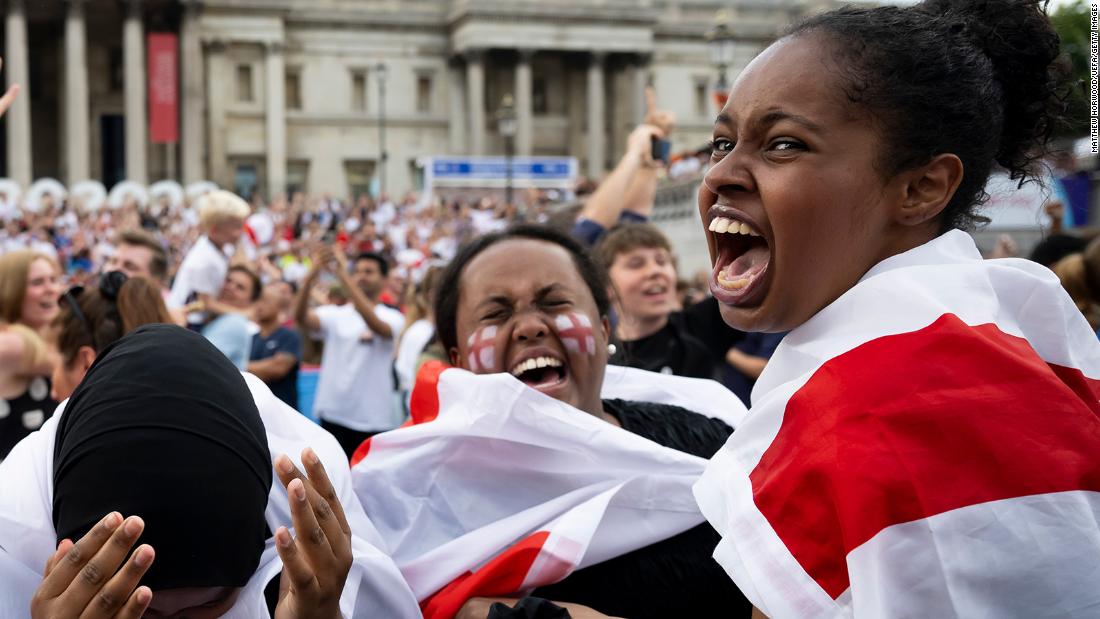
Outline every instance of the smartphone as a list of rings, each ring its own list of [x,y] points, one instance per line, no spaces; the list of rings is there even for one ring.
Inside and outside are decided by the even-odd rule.
[[[670,163],[671,142],[669,140],[660,138],[653,136],[651,139],[651,154],[652,158],[655,162],[659,161],[666,166]]]

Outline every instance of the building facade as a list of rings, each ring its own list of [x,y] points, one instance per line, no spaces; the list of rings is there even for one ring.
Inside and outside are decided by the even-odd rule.
[[[718,76],[705,38],[719,14],[737,36],[730,79],[791,20],[829,5],[829,0],[7,0],[3,48],[8,83],[23,83],[25,91],[3,122],[1,171],[26,187],[32,179],[51,176],[70,184],[92,177],[109,186],[124,179],[145,183],[170,177],[185,183],[206,179],[247,194],[257,190],[265,197],[291,189],[345,196],[365,192],[373,181],[392,194],[419,186],[419,158],[435,155],[494,155],[504,153],[507,138],[517,155],[571,155],[579,158],[583,174],[597,179],[621,156],[629,130],[644,117],[644,87],[653,84],[659,105],[678,116],[673,151],[701,146],[709,137],[715,111],[713,89]],[[152,144],[149,139],[145,37],[153,31],[178,35],[178,144]],[[502,136],[500,119],[506,108],[514,119],[515,138]]]

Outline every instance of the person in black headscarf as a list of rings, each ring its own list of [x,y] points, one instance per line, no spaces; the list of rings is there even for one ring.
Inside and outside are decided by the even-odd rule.
[[[71,397],[58,425],[53,454],[53,522],[59,544],[32,602],[33,617],[220,617],[231,609],[258,567],[268,534],[265,516],[273,475],[265,428],[245,379],[222,354],[197,334],[169,325],[146,325],[102,350]],[[293,539],[284,526],[275,531],[276,546],[284,566],[278,613],[286,610],[293,616],[339,617],[338,600],[351,564],[350,530],[338,500],[330,504],[322,496],[335,496],[320,461],[308,451],[304,458],[311,488],[296,470],[283,474],[285,455],[277,461],[283,483],[287,486],[295,529],[306,533],[307,544]]]

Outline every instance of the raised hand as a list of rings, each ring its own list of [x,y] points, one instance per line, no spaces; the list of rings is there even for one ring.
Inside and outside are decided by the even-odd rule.
[[[20,84],[12,84],[4,94],[0,98],[0,116],[3,116],[13,103],[15,100],[20,90]],[[0,68],[2,68],[3,62],[0,58]]]
[[[276,548],[284,564],[275,619],[331,619],[340,617],[339,601],[352,562],[351,531],[338,497],[321,462],[311,448],[302,452],[302,461],[309,476],[303,475],[286,455],[279,456],[275,463],[276,472],[287,490],[293,523],[298,538],[293,538],[285,526],[275,532]]]
[[[142,544],[127,560],[126,556],[144,528],[143,520],[135,515],[125,519],[116,511],[106,516],[75,544],[69,540],[63,540],[47,563],[42,583],[36,591],[31,604],[31,616],[35,619],[137,619],[142,616],[152,599],[152,591],[146,586],[136,586],[153,561],[154,553],[152,546]]]
[[[661,130],[663,136],[669,135],[675,127],[676,122],[676,118],[674,113],[670,111],[657,109],[655,90],[652,86],[646,86],[645,91],[646,113],[643,123],[655,126]]]

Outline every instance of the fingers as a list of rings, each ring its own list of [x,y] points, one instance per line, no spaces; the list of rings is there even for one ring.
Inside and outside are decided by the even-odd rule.
[[[57,560],[53,568],[46,576],[38,591],[41,596],[48,599],[60,596],[71,584],[78,573],[99,550],[121,525],[123,521],[122,516],[117,512],[111,512],[98,523],[86,534],[74,544],[70,543],[62,557]]]
[[[43,575],[45,577],[49,575],[62,557],[71,549],[73,542],[68,539],[63,539],[58,545],[57,549],[47,562]]]
[[[72,578],[61,597],[66,606],[73,608],[85,608],[98,594],[102,595],[101,589],[109,589],[105,585],[111,580],[141,533],[145,524],[140,517],[131,516],[115,529],[110,536]],[[120,605],[125,596],[120,596],[98,600],[94,606],[101,606],[108,603]],[[148,562],[142,568],[140,573],[144,573],[148,566]],[[149,563],[151,559],[151,551],[146,554]],[[130,589],[138,582],[135,578]]]
[[[332,510],[341,529],[347,535],[351,536],[351,530],[337,493],[330,480],[322,462],[311,448],[306,448],[302,453],[302,461],[308,472],[310,484],[313,488],[328,504]]]
[[[313,512],[313,516],[321,525],[327,539],[332,540],[338,540],[345,535],[350,535],[350,526],[345,530],[346,522],[342,508],[334,491],[325,493],[332,497],[332,501],[320,494],[312,481],[304,476],[286,455],[281,455],[276,460],[276,470],[282,482],[287,488],[293,515],[294,503],[294,497],[289,485],[292,481],[296,479],[303,483],[303,487]],[[333,552],[339,552],[341,544],[334,543],[332,548]],[[327,475],[317,459],[317,464],[321,466],[321,472],[327,483]],[[301,537],[302,533],[295,521],[295,526]],[[326,485],[331,491],[331,482]],[[308,450],[315,459],[316,454]],[[339,516],[334,512],[340,509]],[[336,503],[335,509],[331,503]]]
[[[81,615],[80,619],[94,619],[115,617],[120,612],[133,613],[135,608],[140,607],[142,614],[152,596],[147,587],[142,587],[146,592],[135,591],[135,587],[153,562],[154,552],[151,546],[143,544],[133,554],[123,567],[94,595]]]
[[[644,90],[645,97],[646,113],[647,118],[656,113],[657,109],[656,96],[654,87],[651,85],[647,85]]]
[[[137,589],[129,598],[125,606],[115,615],[115,619],[139,619],[143,616],[151,601],[153,596],[151,591],[148,587],[142,586]]]
[[[20,90],[20,86],[17,84],[13,84],[8,89],[4,95],[0,99],[0,116],[2,116],[13,103],[15,100]]]
[[[315,593],[320,589],[313,570],[303,553],[298,541],[293,539],[286,527],[280,527],[275,534],[276,545],[277,551],[283,563],[283,577],[289,584],[291,589],[298,594],[306,594]]]

